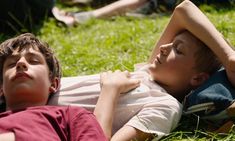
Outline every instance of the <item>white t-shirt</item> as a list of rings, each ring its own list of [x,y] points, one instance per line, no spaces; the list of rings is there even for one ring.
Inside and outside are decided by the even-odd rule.
[[[149,74],[145,71],[139,71],[131,73],[131,77],[141,79],[141,85],[137,88],[131,91],[126,94],[121,94],[118,102],[116,108],[114,117],[113,130],[113,134],[123,126],[126,125],[131,126],[144,132],[157,134],[158,138],[160,138],[165,135],[166,135],[176,127],[180,119],[182,110],[182,105],[173,97],[166,92],[166,91],[153,81],[151,79]],[[90,75],[88,76],[67,77],[62,78],[61,83],[61,87],[59,93],[52,96],[49,102],[50,105],[69,105],[80,106],[85,108],[91,111],[93,111],[97,102],[100,92],[100,75]]]

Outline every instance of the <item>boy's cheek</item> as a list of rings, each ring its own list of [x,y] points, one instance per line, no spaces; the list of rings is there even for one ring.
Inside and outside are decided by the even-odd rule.
[[[4,72],[3,75],[3,82],[4,82],[8,81],[12,79],[14,75],[13,71],[7,70],[9,71]]]

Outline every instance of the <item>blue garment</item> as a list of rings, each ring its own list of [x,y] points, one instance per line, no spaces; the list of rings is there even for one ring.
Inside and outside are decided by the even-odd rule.
[[[189,114],[193,113],[203,118],[214,120],[215,119],[219,120],[220,119],[224,119],[228,118],[228,117],[226,113],[226,108],[227,108],[234,102],[235,96],[235,89],[229,81],[227,77],[226,72],[224,69],[222,69],[218,71],[213,75],[201,86],[195,90],[193,91],[187,96],[186,97],[184,101],[184,112],[185,114]]]
[[[149,15],[154,13],[163,12],[172,11],[177,4],[177,0],[148,0],[144,5],[140,7],[136,10],[135,9],[135,13],[143,14],[145,15]]]

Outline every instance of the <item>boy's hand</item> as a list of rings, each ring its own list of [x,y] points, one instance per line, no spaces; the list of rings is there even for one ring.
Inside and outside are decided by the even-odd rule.
[[[228,57],[228,68],[231,72],[235,73],[235,51],[233,54]]]
[[[119,93],[124,93],[130,91],[130,90],[135,88],[140,85],[140,80],[135,79],[131,79],[130,77],[130,73],[127,71],[122,72],[118,70],[114,72],[110,72],[112,71],[102,73],[100,77],[101,78],[100,82],[101,86],[101,88],[105,88],[114,89]]]
[[[115,109],[116,104],[117,104],[120,93],[124,93],[139,86],[140,82],[139,80],[130,78],[130,73],[127,71],[124,72],[118,71],[113,72],[109,71],[110,72],[105,72],[100,74],[100,80],[101,92],[95,108],[94,113],[104,132],[107,138],[111,138],[112,133],[112,129],[113,117]]]
[[[232,55],[229,55],[225,66],[226,71],[227,75],[227,76],[229,80],[233,86],[234,88],[235,86],[235,52],[233,52]]]

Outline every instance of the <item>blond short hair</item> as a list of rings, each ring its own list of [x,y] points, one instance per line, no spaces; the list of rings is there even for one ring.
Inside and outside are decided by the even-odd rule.
[[[215,54],[208,46],[195,36],[191,33],[189,32],[195,39],[195,43],[198,48],[196,52],[194,53],[195,61],[195,69],[200,72],[205,72],[209,74],[210,75],[217,71],[218,70],[222,67],[222,64],[218,58]]]

